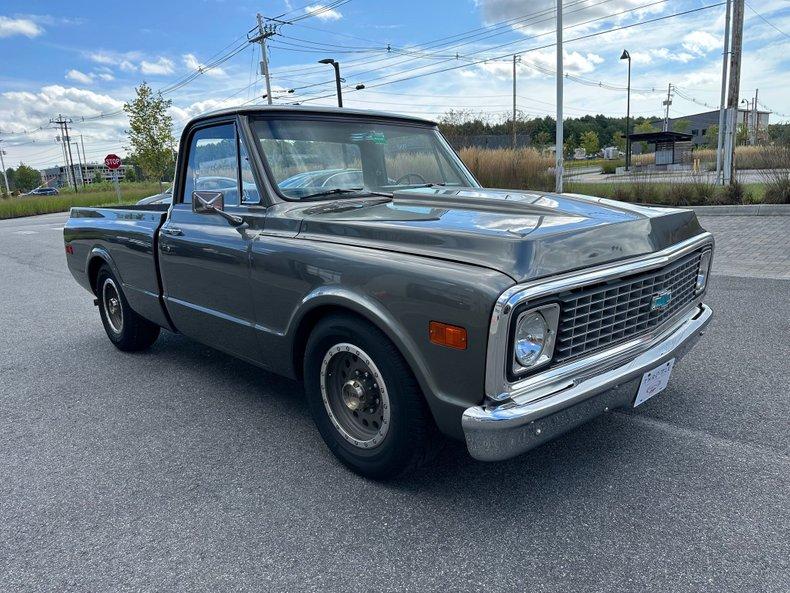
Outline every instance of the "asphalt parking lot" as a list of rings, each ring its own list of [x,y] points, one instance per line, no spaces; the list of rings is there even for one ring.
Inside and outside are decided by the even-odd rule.
[[[361,479],[342,468],[323,446],[303,403],[301,386],[174,335],[164,334],[149,352],[132,355],[119,352],[106,339],[91,297],[76,285],[65,267],[61,230],[65,214],[0,222],[0,591],[534,591],[790,591],[790,433],[787,413],[790,394],[790,280],[782,279],[781,255],[789,253],[790,219],[760,217],[759,228],[777,230],[778,268],[749,273],[777,244],[756,244],[736,261],[717,261],[708,300],[717,314],[706,337],[675,370],[668,390],[635,411],[614,411],[545,446],[505,463],[487,464],[470,460],[461,444],[448,447],[435,464],[397,483],[380,484]],[[748,243],[745,228],[755,220],[703,220],[720,234],[719,245]]]

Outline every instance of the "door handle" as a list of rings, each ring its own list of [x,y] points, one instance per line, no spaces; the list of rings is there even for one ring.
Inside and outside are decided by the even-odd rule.
[[[183,231],[179,228],[175,227],[164,227],[160,230],[164,233],[171,236],[181,236],[183,235]]]

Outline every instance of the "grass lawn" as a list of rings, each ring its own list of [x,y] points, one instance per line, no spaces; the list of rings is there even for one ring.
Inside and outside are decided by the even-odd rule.
[[[569,159],[564,161],[563,165],[565,169],[596,167],[601,167],[605,165],[624,166],[624,159],[607,160],[602,158],[597,158],[595,159],[575,160]]]
[[[67,211],[73,206],[97,206],[119,204],[112,184],[102,184],[98,187],[87,187],[86,191],[78,193],[65,189],[58,196],[23,196],[11,198],[0,198],[0,219],[4,219]],[[121,189],[122,203],[126,204],[135,202],[144,197],[159,193],[159,183],[120,183]]]

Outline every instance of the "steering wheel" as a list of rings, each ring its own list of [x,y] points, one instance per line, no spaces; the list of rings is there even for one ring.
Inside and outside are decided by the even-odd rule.
[[[408,173],[403,175],[396,179],[395,184],[398,185],[404,184],[409,185],[412,185],[406,182],[411,178],[417,178],[419,179],[418,183],[427,184],[426,179],[417,173]]]

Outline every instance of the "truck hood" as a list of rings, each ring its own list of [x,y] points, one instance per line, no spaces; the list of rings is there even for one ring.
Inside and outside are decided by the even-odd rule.
[[[658,251],[702,232],[694,213],[688,210],[647,207],[588,196],[477,188],[422,188],[396,192],[392,199],[371,198],[290,205],[286,217],[301,219],[299,238],[335,242],[466,263],[498,270],[521,282]]]

